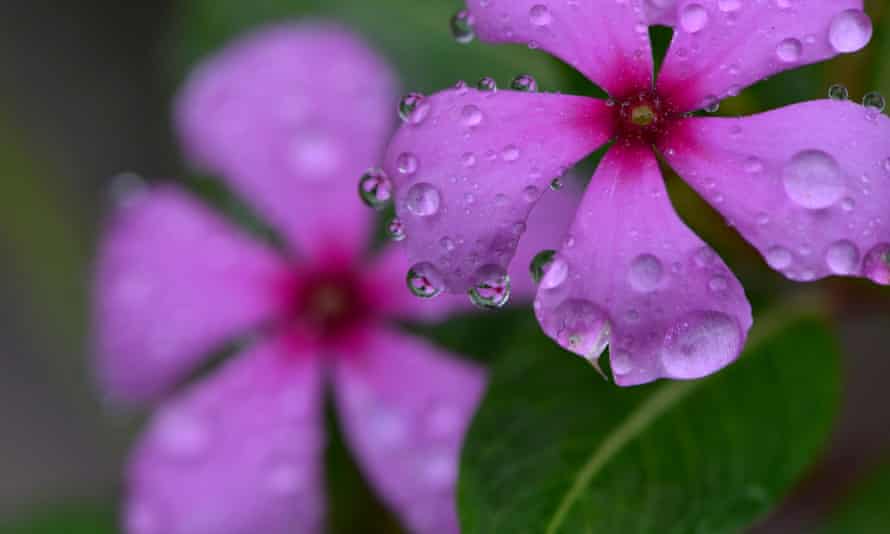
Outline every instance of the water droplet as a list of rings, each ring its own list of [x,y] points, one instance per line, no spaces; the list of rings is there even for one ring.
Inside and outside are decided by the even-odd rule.
[[[468,104],[461,109],[461,122],[464,126],[471,127],[477,126],[483,121],[483,113],[476,105]]]
[[[653,255],[649,254],[643,254],[638,256],[631,262],[628,274],[628,281],[635,290],[642,292],[648,292],[652,291],[658,287],[663,277],[664,270],[661,261]]]
[[[493,93],[497,91],[497,83],[493,78],[489,77],[484,77],[479,80],[477,84],[477,88],[481,91],[489,92]]]
[[[844,85],[840,84],[834,84],[829,87],[828,94],[829,98],[833,100],[843,101],[849,99],[849,91]]]
[[[709,17],[707,10],[701,4],[695,3],[690,3],[683,8],[680,14],[680,24],[683,29],[690,33],[695,33],[700,31],[707,26]]]
[[[737,356],[741,347],[741,333],[736,321],[727,314],[716,311],[697,311],[686,315],[671,328],[665,338],[662,360],[665,369],[671,377],[684,379],[699,378],[722,368]]]
[[[799,60],[801,56],[803,48],[802,43],[798,40],[794,38],[787,38],[780,42],[776,49],[776,54],[779,59],[784,62],[789,63],[795,62]]]
[[[423,182],[412,185],[407,192],[405,201],[407,209],[413,214],[417,216],[424,217],[433,215],[438,212],[440,205],[440,194],[437,188],[431,184]]]
[[[560,178],[555,178],[550,182],[550,186],[549,186],[552,191],[558,191],[563,188],[563,183]]]
[[[466,152],[461,156],[461,160],[462,164],[466,167],[473,167],[476,163],[477,159],[474,153],[470,152]]]
[[[551,23],[552,19],[552,15],[546,5],[538,4],[532,7],[529,12],[529,19],[532,24],[536,26],[545,26]]]
[[[609,358],[610,366],[614,374],[619,375],[625,375],[629,373],[634,369],[631,361],[630,356],[627,352],[619,350],[611,350]]]
[[[521,74],[512,79],[510,86],[513,90],[525,92],[536,92],[538,89],[538,85],[536,79],[532,76],[528,74]]]
[[[736,11],[741,8],[742,0],[718,0],[718,9],[723,12],[727,13]]]
[[[169,411],[162,414],[158,420],[155,432],[157,443],[163,453],[177,460],[191,460],[195,459],[205,452],[209,446],[211,440],[210,431],[207,424],[197,416],[181,412]]]
[[[869,92],[864,95],[862,103],[863,105],[871,110],[875,111],[879,113],[883,112],[886,106],[886,102],[884,97],[880,93],[876,92]]]
[[[504,268],[495,264],[490,264],[484,266],[477,270],[474,277],[475,281],[474,285],[469,291],[469,296],[472,303],[482,309],[495,309],[503,307],[509,301],[511,285],[509,276]]]
[[[404,152],[399,155],[396,162],[397,168],[400,174],[405,175],[412,175],[417,171],[418,165],[418,159],[412,152]]]
[[[852,212],[855,208],[855,200],[851,198],[847,197],[841,201],[841,208],[846,212]]]
[[[404,240],[406,236],[404,224],[400,218],[396,217],[391,220],[387,227],[387,231],[390,237],[394,241],[400,241]]]
[[[443,278],[437,268],[429,262],[422,262],[416,264],[409,269],[406,279],[408,287],[412,294],[418,297],[425,298],[432,298],[441,294],[445,287]]]
[[[789,267],[793,260],[792,252],[783,247],[778,246],[770,248],[767,252],[765,259],[772,268],[778,270],[783,270]]]
[[[744,169],[747,173],[752,174],[756,174],[762,172],[764,167],[762,162],[759,158],[755,157],[750,157],[745,160]]]
[[[530,271],[532,278],[535,283],[539,283],[546,272],[551,262],[556,254],[556,250],[548,249],[539,252],[534,256],[530,263]]]
[[[704,111],[708,113],[717,113],[720,108],[720,101],[718,97],[714,95],[709,95],[705,97],[703,107]]]
[[[585,357],[588,361],[595,362],[609,344],[611,335],[611,328],[606,315],[601,309],[594,304],[584,299],[568,299],[559,305],[545,324],[549,334],[556,339],[559,344],[568,350]]]
[[[445,250],[449,252],[454,250],[455,246],[454,242],[450,237],[445,236],[440,239],[440,246]]]
[[[786,193],[792,201],[802,207],[809,209],[821,209],[829,207],[839,201],[844,195],[846,191],[845,183],[838,164],[835,159],[826,153],[818,150],[806,150],[796,154],[786,166],[783,172],[783,182]]]
[[[507,162],[512,162],[518,160],[521,154],[519,148],[514,145],[507,145],[502,151],[502,159]]]
[[[450,22],[450,27],[453,38],[460,44],[467,44],[473,41],[475,37],[474,25],[475,21],[473,16],[467,9],[462,9],[453,15]]]
[[[829,42],[836,51],[842,53],[851,53],[860,50],[866,46],[871,39],[873,30],[870,17],[862,11],[857,9],[848,9],[836,15],[831,21],[829,31]]]
[[[714,293],[721,294],[727,290],[729,286],[729,282],[727,278],[723,276],[718,275],[711,278],[708,283],[708,287],[710,291]]]
[[[533,202],[539,199],[541,195],[540,191],[537,187],[533,186],[528,186],[523,189],[523,197],[526,202]]]
[[[429,112],[430,106],[425,100],[424,95],[414,92],[404,96],[400,101],[399,106],[399,115],[402,121],[412,124],[420,124],[425,119]]]
[[[890,285],[890,243],[881,243],[874,247],[867,253],[863,263],[863,271],[865,275],[875,283],[883,285]]]
[[[393,185],[391,181],[382,169],[370,169],[361,176],[359,183],[359,195],[362,201],[369,207],[379,210],[383,209],[391,198],[392,195]]]
[[[860,257],[860,253],[855,244],[847,240],[841,240],[830,245],[826,252],[825,261],[832,273],[840,275],[851,275],[856,273],[858,269]]]

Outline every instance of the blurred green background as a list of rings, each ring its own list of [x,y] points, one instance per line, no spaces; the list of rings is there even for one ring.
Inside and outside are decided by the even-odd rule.
[[[74,3],[8,0],[0,24],[0,214],[0,337],[0,423],[0,533],[114,533],[120,466],[141,416],[116,412],[94,389],[88,368],[90,271],[93,248],[107,206],[110,178],[125,170],[153,178],[183,178],[189,175],[175,144],[169,121],[171,97],[191,65],[241,31],[265,22],[307,16],[334,18],[353,26],[394,63],[406,89],[428,92],[488,74],[504,85],[518,72],[535,74],[543,90],[593,94],[596,90],[568,68],[545,55],[522,47],[495,47],[475,42],[465,47],[452,41],[447,21],[460,6],[459,0],[198,0],[139,2],[96,0]],[[822,294],[844,343],[845,397],[835,435],[823,459],[780,510],[758,532],[805,532],[841,502],[865,476],[872,487],[887,488],[888,468],[876,468],[890,453],[890,371],[890,291],[863,282],[828,280],[807,287]],[[724,103],[719,114],[743,114],[825,96],[830,85],[842,82],[856,100],[872,89],[890,97],[890,9],[885,0],[867,0],[866,7],[875,22],[875,39],[863,52],[777,76]],[[672,199],[691,226],[716,247],[747,287],[757,311],[802,288],[769,271],[753,250],[673,176],[670,180]],[[336,532],[399,532],[370,495],[336,439],[329,456]],[[478,346],[479,325],[466,320],[427,332],[443,343],[482,358],[490,357],[497,340]],[[506,336],[526,318],[509,313],[485,320]],[[804,352],[786,358],[808,358]]]

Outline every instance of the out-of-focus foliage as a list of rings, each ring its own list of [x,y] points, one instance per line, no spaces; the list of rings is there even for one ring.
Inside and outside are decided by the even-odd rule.
[[[865,534],[890,532],[890,461],[887,461],[856,488],[841,505],[825,527],[820,534],[843,534],[860,533]]]

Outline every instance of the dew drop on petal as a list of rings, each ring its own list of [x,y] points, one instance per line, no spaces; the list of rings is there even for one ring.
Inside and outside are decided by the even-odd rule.
[[[476,306],[482,309],[495,309],[503,307],[509,300],[511,288],[510,278],[505,269],[498,265],[494,264],[490,264],[482,267],[477,270],[474,276],[475,281],[473,286],[469,291],[469,296],[472,303]]]
[[[563,183],[560,178],[554,178],[550,183],[550,189],[553,191],[558,191],[563,188]]]
[[[599,307],[587,300],[573,298],[562,302],[553,312],[552,316],[545,321],[545,327],[550,335],[564,348],[582,356],[592,362],[596,362],[610,342],[611,334],[611,326],[606,315]]]
[[[394,217],[387,226],[387,232],[392,240],[397,242],[404,240],[406,236],[405,227],[403,222],[399,217]]]
[[[879,93],[874,91],[865,94],[862,101],[863,106],[879,113],[884,111],[886,105],[886,101],[884,97]]]
[[[359,183],[359,195],[362,201],[369,207],[379,210],[383,209],[392,197],[393,185],[391,181],[382,169],[370,169],[361,176]]]
[[[729,286],[729,282],[725,276],[718,275],[711,278],[708,283],[708,287],[711,292],[717,294],[721,294],[726,292]]]
[[[863,274],[877,284],[886,285],[890,285],[890,243],[881,243],[872,248],[866,255],[863,264]]]
[[[532,259],[529,268],[532,279],[535,283],[539,283],[546,272],[557,251],[550,249],[539,251]]]
[[[418,165],[418,159],[416,155],[410,152],[404,152],[397,157],[396,164],[398,170],[400,174],[408,176],[413,174],[417,171]]]
[[[844,85],[840,84],[834,84],[829,87],[828,94],[829,98],[833,100],[843,101],[849,99],[849,91]]]
[[[839,275],[850,275],[854,274],[858,271],[860,256],[859,250],[855,244],[847,240],[842,240],[834,243],[829,246],[826,252],[825,261],[832,273]]]
[[[477,87],[480,91],[489,92],[493,93],[497,91],[497,83],[493,78],[489,77],[482,77],[477,83]]]
[[[708,374],[728,364],[738,353],[741,347],[741,332],[735,320],[727,314],[716,311],[697,311],[686,315],[671,328],[666,335],[661,359],[665,369],[672,378],[697,378]]]
[[[695,3],[691,3],[683,7],[680,14],[680,24],[682,29],[690,33],[695,33],[700,31],[706,27],[708,23],[709,17],[707,10],[701,4]]]
[[[619,375],[625,375],[629,373],[633,370],[633,367],[630,356],[626,351],[614,350],[610,353],[609,360],[611,369],[614,374]]]
[[[628,281],[635,290],[642,292],[648,292],[652,291],[658,287],[663,277],[664,269],[660,260],[652,254],[643,254],[636,257],[631,263],[628,273]]]
[[[742,0],[718,0],[718,9],[723,12],[728,13],[736,11],[741,8]]]
[[[452,35],[456,42],[463,44],[467,44],[473,41],[475,37],[474,24],[474,17],[468,10],[462,9],[452,16],[450,23],[450,27]]]
[[[538,85],[536,79],[532,76],[528,74],[519,74],[511,82],[510,87],[514,90],[524,92],[536,92],[538,89]]]
[[[432,298],[441,294],[444,289],[444,281],[441,274],[435,266],[428,262],[422,262],[416,264],[409,269],[406,278],[407,285],[412,294],[421,298]]]
[[[817,150],[806,150],[796,154],[785,167],[783,173],[783,184],[787,195],[795,204],[808,209],[821,209],[829,207],[839,201],[845,195],[846,189],[843,176],[836,160],[827,153]]]
[[[529,11],[529,19],[532,24],[536,26],[545,26],[551,23],[552,19],[552,15],[547,6],[543,4],[535,4]]]
[[[463,125],[469,127],[479,126],[483,119],[483,113],[476,105],[468,104],[462,108],[460,120]]]
[[[402,121],[412,124],[420,124],[425,119],[429,112],[430,108],[429,104],[425,100],[424,95],[414,92],[406,95],[400,100],[399,107],[399,115]]]
[[[840,53],[850,53],[858,51],[865,47],[871,39],[873,31],[872,24],[870,17],[862,11],[857,9],[849,9],[837,14],[832,20],[829,29],[829,41],[834,50]]]
[[[196,459],[210,447],[211,434],[207,423],[197,416],[180,412],[167,412],[162,415],[157,422],[156,435],[158,445],[163,453],[176,460],[189,460]]]
[[[405,203],[408,210],[413,214],[421,217],[432,216],[438,212],[440,205],[440,194],[437,188],[431,184],[424,182],[413,184],[406,193]]]
[[[773,269],[780,270],[788,268],[791,264],[793,260],[792,252],[783,247],[777,246],[769,249],[766,253],[766,261]]]
[[[502,151],[502,159],[507,162],[512,162],[518,160],[521,154],[521,152],[517,146],[512,144],[505,147]]]
[[[791,63],[798,61],[801,56],[803,48],[802,43],[798,40],[794,38],[787,38],[779,43],[776,49],[776,55],[782,62]]]

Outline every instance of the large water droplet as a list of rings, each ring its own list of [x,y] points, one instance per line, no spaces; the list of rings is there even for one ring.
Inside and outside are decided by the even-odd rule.
[[[550,249],[539,251],[532,259],[529,267],[532,279],[535,283],[539,283],[546,272],[551,262],[556,254],[557,251]]]
[[[564,184],[563,183],[559,177],[555,178],[551,181],[549,186],[552,191],[557,191],[561,190]]]
[[[642,292],[647,292],[652,291],[658,287],[663,277],[664,270],[661,261],[653,255],[649,254],[643,254],[638,256],[631,262],[628,274],[628,281],[635,290]]]
[[[686,315],[671,328],[666,336],[661,358],[665,369],[671,377],[687,379],[702,377],[723,367],[736,357],[741,347],[741,332],[735,320],[727,314],[716,311],[698,311]]]
[[[886,107],[886,99],[879,93],[874,91],[865,94],[863,97],[862,105],[878,113],[883,112]]]
[[[387,227],[387,231],[390,237],[394,241],[400,241],[404,240],[406,236],[405,227],[403,222],[400,218],[396,217],[390,221]]]
[[[779,43],[776,49],[776,54],[779,59],[784,62],[790,63],[798,61],[801,56],[803,48],[802,43],[798,40],[794,38],[787,38]]]
[[[842,53],[850,53],[855,52],[865,47],[871,39],[873,29],[870,17],[862,11],[857,9],[849,9],[838,14],[831,20],[829,31],[829,42],[836,51]]]
[[[509,299],[511,289],[510,278],[505,269],[497,264],[490,264],[482,267],[476,271],[474,278],[475,280],[474,285],[469,291],[469,296],[472,303],[482,309],[495,309],[503,307]]]
[[[443,278],[437,268],[429,262],[422,262],[416,264],[410,268],[407,274],[406,281],[409,289],[413,295],[423,298],[432,298],[441,294],[445,286]]]
[[[546,5],[538,4],[532,7],[529,12],[529,19],[532,24],[536,26],[545,26],[551,23],[552,19],[552,15]]]
[[[472,42],[475,37],[475,32],[473,27],[475,22],[473,15],[467,9],[462,9],[451,18],[450,25],[451,32],[453,37],[458,43],[465,44]]]
[[[843,176],[835,159],[826,153],[818,150],[807,150],[797,153],[786,166],[783,173],[783,181],[785,190],[790,199],[798,205],[808,209],[821,209],[829,207],[837,202],[845,195],[846,189]]]
[[[396,165],[400,174],[408,176],[413,175],[417,170],[419,162],[415,154],[408,152],[403,152],[397,158]]]
[[[849,99],[849,91],[844,85],[840,84],[834,84],[829,87],[828,94],[829,98],[833,100],[843,101]]]
[[[769,249],[766,253],[766,261],[771,267],[777,270],[783,270],[789,267],[793,260],[792,254],[787,248],[776,246]]]
[[[683,8],[680,14],[680,24],[683,29],[690,33],[695,33],[700,31],[706,27],[708,23],[709,17],[707,10],[701,4],[695,3],[690,3]]]
[[[438,212],[440,205],[440,194],[437,188],[431,184],[424,182],[413,184],[406,193],[405,203],[408,210],[414,215],[424,217],[433,215]]]
[[[513,90],[525,92],[536,92],[538,89],[538,85],[536,79],[532,76],[528,74],[519,74],[511,82],[510,86]]]
[[[358,188],[360,197],[365,204],[375,209],[379,210],[383,209],[391,198],[392,194],[393,184],[386,174],[382,169],[370,169],[364,173],[360,179]]]
[[[866,255],[863,264],[863,271],[866,276],[877,284],[886,285],[890,285],[890,243],[881,243],[872,248]]]
[[[482,77],[477,83],[477,88],[481,91],[493,93],[497,91],[497,83],[493,78],[489,77]]]
[[[611,328],[606,315],[598,306],[584,299],[568,299],[560,304],[553,312],[553,316],[548,321],[550,335],[554,337],[561,346],[594,362],[598,359],[609,343],[611,334]]]
[[[399,107],[399,115],[402,121],[412,124],[420,124],[425,119],[429,112],[430,108],[429,104],[425,100],[424,95],[414,92],[406,95],[400,100]]]
[[[860,253],[855,244],[847,240],[841,240],[830,245],[826,252],[825,261],[832,273],[840,275],[850,275],[855,274],[858,270],[860,257]]]

